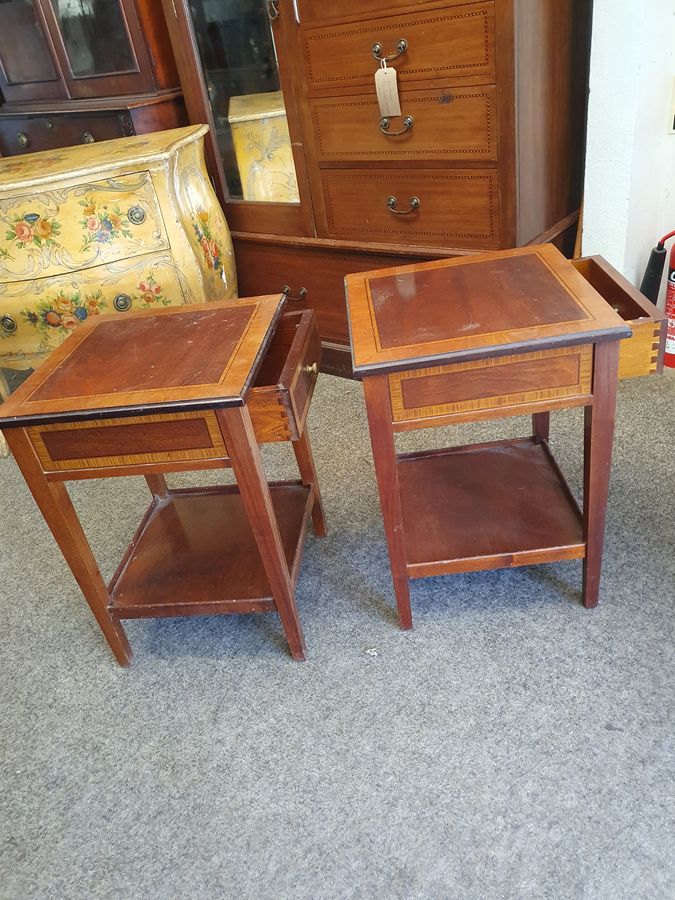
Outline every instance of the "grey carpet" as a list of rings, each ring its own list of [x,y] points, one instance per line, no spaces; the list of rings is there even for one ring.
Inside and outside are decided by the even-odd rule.
[[[675,577],[674,379],[673,375],[622,383],[601,603],[594,612],[580,607],[580,562],[430,579],[413,583],[414,632],[397,630],[360,385],[322,375],[309,421],[331,530],[324,542],[309,536],[297,593],[310,653],[306,664],[291,661],[275,615],[134,621],[127,624],[136,662],[129,671],[117,667],[11,460],[0,460],[0,598],[2,621],[2,781],[0,895],[4,898],[405,898],[581,898],[595,900],[671,898],[675,893],[672,814],[672,606]],[[72,492],[106,576],[111,575],[148,499],[142,479],[74,484]],[[403,446],[414,448],[528,432],[525,420],[506,421],[407,436]],[[580,485],[580,411],[554,416],[552,442],[573,485]],[[295,477],[289,447],[272,447],[264,453],[270,476]],[[212,475],[174,477],[172,483],[214,479]]]

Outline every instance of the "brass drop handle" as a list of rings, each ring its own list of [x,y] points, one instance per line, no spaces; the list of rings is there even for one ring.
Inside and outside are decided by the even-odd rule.
[[[0,327],[4,333],[8,335],[12,334],[16,332],[18,327],[16,322],[14,318],[7,314],[3,314],[0,318]]]
[[[85,131],[82,136],[82,142],[86,144],[87,144],[95,142],[95,138],[94,137],[89,131]]]
[[[383,117],[380,122],[380,129],[382,133],[390,137],[403,135],[413,127],[414,121],[412,116],[406,116],[403,121],[403,129],[396,131],[389,131],[390,121],[389,117]]]
[[[304,301],[308,293],[307,289],[303,287],[300,288],[298,292],[298,296],[291,296],[291,290],[290,286],[286,285],[282,288],[282,294],[287,300],[296,301]]]
[[[17,141],[20,147],[24,149],[28,147],[30,143],[30,140],[27,134],[23,132],[19,132],[17,135]]]
[[[395,52],[383,57],[382,55],[383,48],[381,43],[377,42],[372,45],[371,52],[375,59],[381,62],[383,60],[390,62],[396,59],[406,52],[408,45],[407,39],[400,39],[397,44]]]
[[[420,208],[421,202],[419,198],[415,196],[411,197],[409,201],[409,208],[405,210],[400,210],[396,209],[397,203],[397,198],[391,195],[387,200],[387,207],[392,214],[399,215],[406,215],[414,212]]]
[[[311,375],[318,375],[318,362],[316,361],[310,365],[303,366],[303,370],[307,373]]]

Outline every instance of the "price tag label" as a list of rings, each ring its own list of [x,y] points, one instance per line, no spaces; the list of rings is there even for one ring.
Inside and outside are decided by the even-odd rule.
[[[381,117],[387,117],[400,116],[401,112],[397,84],[397,73],[395,68],[388,68],[384,59],[381,67],[375,72],[375,83],[377,96]]]

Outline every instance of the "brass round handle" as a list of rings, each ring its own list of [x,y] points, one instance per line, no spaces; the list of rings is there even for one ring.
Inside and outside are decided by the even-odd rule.
[[[92,143],[96,141],[93,135],[89,131],[85,131],[82,136],[82,142],[86,144]]]
[[[389,62],[394,60],[401,56],[408,49],[408,42],[404,39],[400,39],[396,45],[397,51],[383,57],[382,52],[383,48],[381,43],[377,42],[373,44],[371,50],[372,54],[376,60]]]
[[[30,145],[30,140],[27,134],[23,132],[19,132],[17,135],[17,141],[20,147],[24,149]]]
[[[282,289],[281,293],[287,300],[296,301],[303,301],[307,297],[308,291],[305,287],[300,287],[299,291],[297,296],[292,296],[290,286],[286,285]]]
[[[409,209],[401,210],[396,209],[397,205],[397,198],[391,195],[387,200],[387,207],[392,214],[399,215],[407,215],[414,212],[420,208],[421,202],[419,198],[415,196],[411,197],[409,201]]]
[[[318,362],[316,361],[310,365],[306,365],[302,368],[305,372],[311,375],[318,375]]]
[[[0,318],[0,327],[5,334],[12,334],[16,332],[18,327],[17,323],[13,317],[7,314],[3,314]]]
[[[132,205],[127,212],[127,216],[130,222],[135,225],[140,225],[146,220],[146,212],[140,205]]]
[[[396,131],[389,131],[390,121],[389,117],[383,117],[380,122],[380,129],[382,133],[390,137],[399,136],[408,132],[413,126],[414,122],[413,117],[408,115],[403,119],[403,129]]]
[[[132,299],[130,295],[123,293],[119,293],[121,294],[116,295],[113,301],[113,304],[116,310],[120,312],[124,312],[129,310],[132,304]]]

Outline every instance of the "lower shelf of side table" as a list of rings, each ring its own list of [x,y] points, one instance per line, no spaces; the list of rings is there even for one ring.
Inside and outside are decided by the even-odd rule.
[[[398,455],[398,468],[407,560],[407,574],[411,578],[581,558],[585,555],[582,514],[547,446],[526,438],[413,454]]]
[[[267,611],[276,609],[258,549],[236,485],[171,491],[165,500],[153,500],[108,588],[111,598],[110,611],[118,619]],[[272,499],[287,560],[293,581],[297,580],[308,519],[314,498],[313,489],[296,482],[270,484]]]

